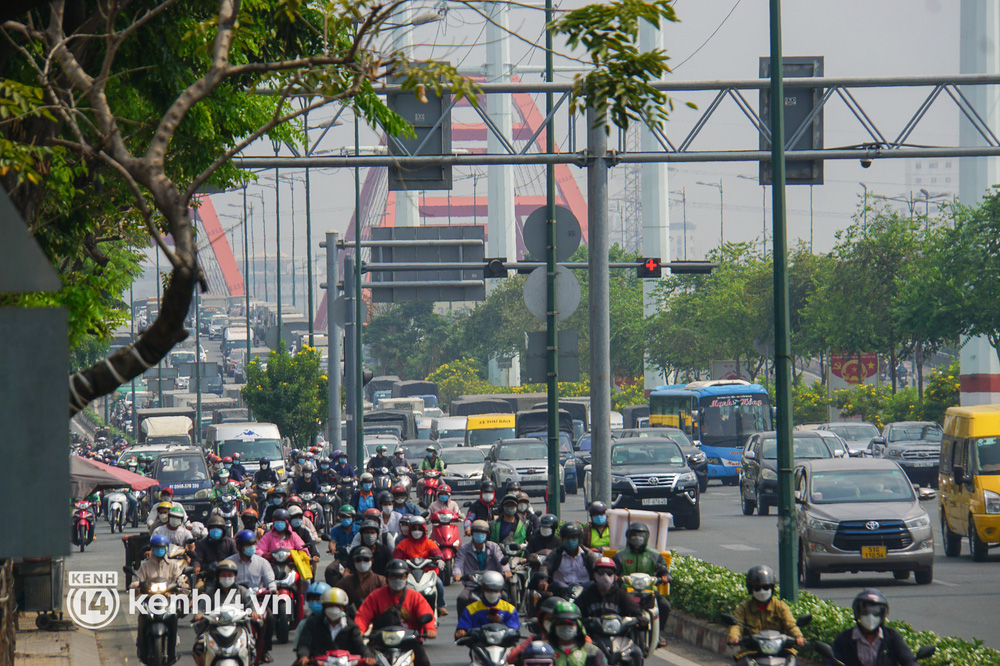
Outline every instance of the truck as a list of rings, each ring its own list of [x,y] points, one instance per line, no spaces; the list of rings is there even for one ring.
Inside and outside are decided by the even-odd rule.
[[[188,417],[190,424],[194,423],[196,416],[195,410],[187,406],[173,407],[141,408],[136,409],[136,424],[139,443],[144,443],[145,439],[143,427],[143,422],[151,418],[166,417]]]
[[[139,442],[150,445],[177,444],[192,445],[193,420],[186,416],[159,416],[145,419],[141,422],[139,432]]]

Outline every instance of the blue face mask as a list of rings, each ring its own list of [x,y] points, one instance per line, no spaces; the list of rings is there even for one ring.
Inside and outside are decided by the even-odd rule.
[[[340,521],[341,526],[345,528],[350,528],[353,522],[354,521],[350,518],[341,518]]]
[[[564,546],[567,550],[571,551],[576,549],[579,545],[579,541],[576,539],[568,539],[564,541]]]
[[[329,469],[329,465],[327,464],[321,464],[320,467],[321,470],[327,470]]]
[[[287,523],[284,521],[274,521],[273,526],[275,531],[282,532],[287,528]]]
[[[152,549],[152,553],[155,557],[160,558],[165,557],[167,550],[165,547],[156,547]]]
[[[300,465],[304,465],[306,461],[306,459],[304,458],[299,458],[299,461],[298,461]]]
[[[477,532],[472,534],[472,539],[475,544],[483,544],[486,540],[487,535],[481,532]]]
[[[311,613],[316,614],[322,613],[323,609],[322,605],[320,601],[309,601],[308,606]]]
[[[430,452],[427,452],[426,455],[427,458],[433,458],[434,456],[434,454]]]
[[[281,498],[275,497],[270,500],[272,505],[275,506],[279,506],[282,502]]]
[[[347,458],[341,458],[339,461],[341,465],[346,465],[347,463]]]
[[[606,525],[607,521],[607,515],[597,515],[592,517],[592,523],[598,526],[602,526]]]
[[[444,494],[440,495],[439,494],[439,499],[442,503],[446,503],[450,500],[450,495]]]
[[[210,539],[214,540],[218,540],[222,538],[223,534],[223,530],[220,528],[211,528],[209,531],[209,535]]]
[[[256,547],[255,545],[251,545],[243,548],[243,554],[248,557],[252,557],[255,553]]]
[[[225,464],[224,466],[227,470],[231,469],[232,465],[233,464]]]
[[[290,521],[293,528],[297,528],[301,526],[302,524],[302,520],[300,519],[293,519]]]
[[[372,488],[372,484],[370,483],[366,483],[362,484],[362,489],[366,491],[370,491]]]

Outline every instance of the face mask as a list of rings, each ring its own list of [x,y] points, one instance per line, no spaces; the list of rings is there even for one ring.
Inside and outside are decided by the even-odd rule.
[[[866,630],[873,633],[880,625],[882,620],[878,615],[865,614],[858,617],[858,623]]]
[[[567,551],[572,551],[577,549],[579,545],[579,541],[576,539],[569,539],[564,541],[564,546]]]
[[[426,454],[426,458],[430,459],[434,457],[434,454],[429,452],[427,453]]]
[[[341,620],[344,614],[344,612],[342,608],[336,606],[332,606],[325,609],[324,610],[326,617],[332,622],[337,622]]]
[[[219,578],[219,582],[220,586],[227,589],[232,587],[235,583],[235,577],[231,576]]]
[[[370,483],[366,483],[362,484],[362,489],[366,491],[370,491],[372,488],[372,484]]]
[[[250,546],[246,547],[243,550],[243,554],[248,557],[254,556],[256,548],[255,544]]]
[[[393,578],[388,580],[388,585],[391,591],[395,592],[399,592],[403,590],[406,586],[406,580],[398,578]]]
[[[323,611],[322,605],[320,601],[309,601],[308,606],[311,613],[317,614]]]
[[[168,519],[168,514],[166,513],[162,513],[158,514],[158,516],[159,522],[166,523]]]
[[[301,526],[302,524],[302,520],[300,519],[293,519],[290,521],[293,528],[297,528]]]
[[[356,570],[361,573],[366,573],[371,570],[372,564],[371,560],[365,560],[363,561],[356,561],[355,566]]]
[[[450,495],[444,494],[438,496],[440,497],[438,498],[441,503],[446,503],[450,500]]]
[[[341,465],[346,465],[347,463],[347,458],[341,458],[339,461]]]
[[[354,521],[350,518],[341,518],[340,521],[340,525],[345,528],[350,528],[353,522]]]
[[[754,590],[753,595],[756,600],[761,603],[767,603],[771,598],[772,594],[772,590],[767,589],[765,590]]]
[[[364,545],[369,546],[373,545],[377,539],[377,534],[371,533],[362,534],[361,540]]]
[[[576,625],[564,625],[556,627],[556,635],[561,641],[570,642],[576,638],[578,629]]]
[[[275,521],[273,525],[275,531],[282,532],[287,528],[287,523],[284,521]]]
[[[167,549],[164,547],[157,547],[152,549],[152,554],[156,557],[162,559],[166,554]]]
[[[491,606],[495,606],[499,601],[502,594],[498,591],[492,591],[483,593],[483,598],[486,603]]]
[[[607,515],[597,515],[592,517],[592,523],[597,526],[602,526],[606,525],[607,521]]]
[[[304,473],[304,478],[307,482],[308,481],[311,479],[312,475],[311,471],[306,473]]]
[[[551,622],[547,619],[540,621],[540,624],[543,634],[547,636],[551,630]]]
[[[524,513],[528,510],[528,506],[530,506],[526,503],[519,503],[517,507],[517,511],[520,513]]]
[[[297,460],[297,462],[300,466],[301,465],[305,463],[305,459],[303,459],[301,458]]]
[[[211,528],[209,531],[209,535],[210,539],[214,540],[218,540],[222,538],[223,534],[223,530],[220,528]]]
[[[405,498],[401,498],[397,497],[398,498],[394,498],[394,504],[397,506],[403,506],[405,503]]]
[[[382,513],[383,513],[388,516],[392,511],[392,505],[390,504],[383,504],[382,507]]]
[[[400,526],[399,524],[400,533],[405,537],[409,535],[409,526],[405,526],[401,524]]]
[[[169,520],[169,524],[171,527],[175,527],[175,528],[180,526],[182,522],[182,519],[178,517],[170,517]]]
[[[226,470],[227,470],[231,469],[232,465],[233,464],[227,464],[224,466]]]
[[[224,466],[220,463],[213,466],[216,472],[222,471],[223,467]]]
[[[324,471],[329,469],[329,465],[327,464],[321,464],[320,467],[321,470],[325,470]]]
[[[481,496],[482,501],[487,504],[491,503],[494,499],[495,495],[494,493],[482,493]]]
[[[599,589],[603,592],[607,592],[611,587],[614,581],[614,575],[607,573],[594,573],[594,579]]]
[[[539,530],[541,536],[546,537],[551,537],[553,532],[552,528],[546,527],[541,527]]]
[[[423,538],[424,534],[424,531],[419,529],[415,530],[411,529],[410,533],[410,537],[415,540],[419,540]]]
[[[281,503],[281,498],[275,497],[271,499],[271,504],[274,506],[279,506]]]
[[[634,536],[628,538],[628,542],[630,546],[637,550],[643,548],[645,540],[642,536]]]
[[[503,511],[504,515],[510,517],[515,515],[517,511],[517,506],[508,505],[503,507]]]
[[[487,535],[486,533],[478,532],[472,534],[472,539],[475,544],[482,544],[486,541]]]

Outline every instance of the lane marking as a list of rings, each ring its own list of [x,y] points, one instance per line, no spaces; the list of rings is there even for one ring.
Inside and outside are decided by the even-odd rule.
[[[934,583],[935,584],[952,587],[958,587],[961,585],[941,580],[935,580]]]
[[[718,547],[723,548],[730,550],[743,552],[752,551],[758,551],[761,549],[744,544],[719,544]]]

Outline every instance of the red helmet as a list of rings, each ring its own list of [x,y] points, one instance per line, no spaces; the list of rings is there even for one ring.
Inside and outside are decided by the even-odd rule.
[[[255,509],[251,508],[247,508],[242,512],[241,516],[252,516],[255,518],[259,518],[259,514]]]
[[[317,455],[321,453],[321,448],[317,446],[312,446],[314,447],[310,447],[309,451],[312,453]]]
[[[452,490],[450,486],[445,484],[445,485],[440,486],[437,493],[438,495],[443,494],[451,494]]]
[[[397,484],[391,488],[392,495],[403,494],[405,495],[409,493],[406,488],[402,484]]]
[[[363,515],[363,520],[373,519],[381,523],[381,513],[379,509],[375,508],[370,508],[365,511]]]
[[[233,458],[229,456],[226,456],[223,460],[224,463],[232,464],[233,462]]]
[[[594,570],[601,569],[611,569],[613,573],[617,574],[618,567],[616,563],[610,558],[606,557],[602,557],[594,564]]]
[[[303,502],[301,498],[297,495],[293,495],[295,494],[289,496],[286,502],[287,506],[295,505],[302,506]]]
[[[208,458],[208,461],[213,464],[220,462],[221,462],[221,458],[218,456],[214,454],[210,454]]]
[[[174,493],[171,487],[165,487],[161,489],[161,495],[164,494],[168,495],[173,496]]]
[[[237,461],[241,459],[241,454],[238,452],[234,452],[232,455],[232,460]]]

